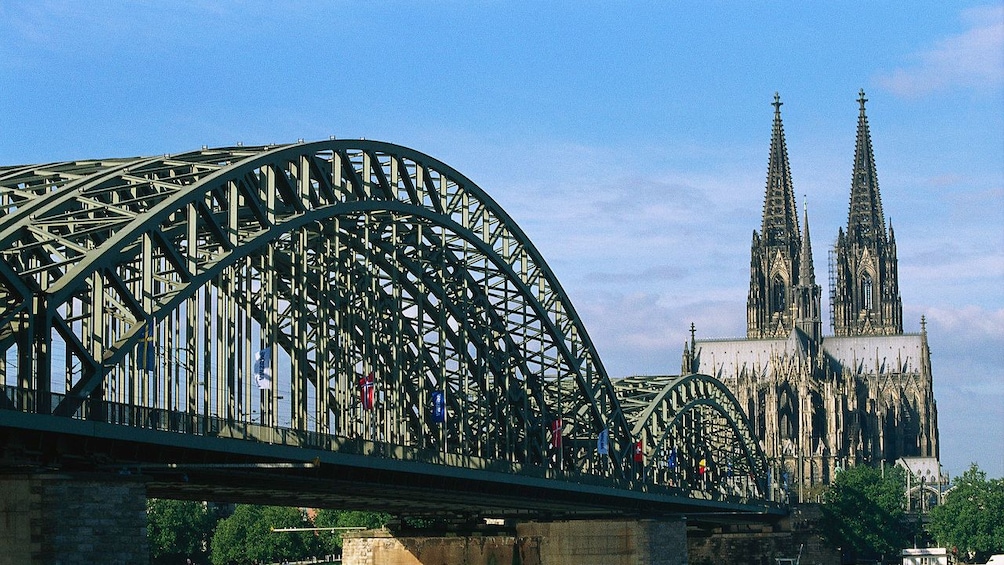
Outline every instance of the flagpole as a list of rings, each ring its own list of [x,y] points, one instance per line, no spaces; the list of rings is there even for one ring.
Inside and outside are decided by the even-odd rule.
[[[447,462],[447,456],[448,452],[447,443],[448,436],[447,431],[447,425],[444,417],[443,425],[440,426],[440,433],[442,452],[442,460],[444,464]],[[446,396],[448,388],[441,380],[444,403],[444,410],[447,400],[447,396]]]

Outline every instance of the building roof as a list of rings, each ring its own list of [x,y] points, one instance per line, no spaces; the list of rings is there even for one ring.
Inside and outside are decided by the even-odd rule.
[[[775,358],[796,358],[805,359],[809,350],[808,341],[802,333],[795,330],[787,338],[767,339],[741,339],[695,340],[694,355],[697,362],[697,372],[714,376],[720,380],[733,379],[742,374],[768,377],[772,372],[771,360]],[[921,334],[903,334],[890,336],[856,336],[852,337],[834,336],[824,337],[821,344],[823,352],[832,362],[857,374],[887,374],[920,372],[923,350],[923,338]]]

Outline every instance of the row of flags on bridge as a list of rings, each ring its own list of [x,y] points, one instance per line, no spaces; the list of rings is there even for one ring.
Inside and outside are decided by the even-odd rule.
[[[597,436],[597,453],[602,456],[609,455],[609,429],[605,428]],[[671,447],[665,455],[665,468],[676,469],[680,464],[679,454],[676,447]],[[645,458],[644,441],[634,441],[632,448],[632,458],[635,463],[642,464]],[[560,432],[561,420],[556,418],[552,425],[552,447],[561,447],[561,436]],[[697,469],[699,474],[702,478],[710,469],[706,458],[701,458],[697,463]],[[732,476],[732,458],[727,458],[727,476]]]
[[[271,360],[271,347],[262,348],[255,356],[253,376],[259,388],[263,390],[270,389],[272,384]],[[370,372],[358,379],[358,385],[360,405],[363,410],[370,411],[374,409],[376,401],[376,381],[374,372]],[[444,391],[432,391],[431,396],[431,406],[430,415],[433,423],[442,423],[446,422],[446,401]],[[562,436],[563,420],[558,418],[551,421],[550,429],[551,435],[550,446],[554,449],[562,449]],[[597,435],[596,450],[599,456],[608,456],[610,447],[610,431],[606,427]],[[666,455],[665,466],[670,469],[676,469],[679,465],[679,455],[676,447],[671,447]],[[633,461],[640,464],[644,462],[644,445],[642,441],[636,441],[633,446]],[[709,469],[706,458],[701,458],[697,463],[698,473],[703,477]],[[146,364],[152,367],[154,362],[151,354],[154,348],[148,345],[143,359]],[[732,476],[732,462],[730,457],[727,461],[727,475]],[[149,335],[144,328],[144,336],[149,342],[153,339],[145,337]]]

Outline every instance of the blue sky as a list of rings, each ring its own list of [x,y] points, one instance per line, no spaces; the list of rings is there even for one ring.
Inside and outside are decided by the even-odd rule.
[[[885,213],[896,230],[905,330],[919,332],[921,315],[928,318],[944,465],[954,475],[976,462],[993,476],[1004,476],[1004,5],[966,2],[874,3],[714,2],[694,6],[671,2],[106,2],[0,1],[0,165],[183,152],[207,145],[278,143],[342,136],[398,142],[437,157],[469,176],[504,206],[537,245],[573,300],[611,375],[679,373],[681,349],[692,321],[700,338],[744,335],[751,232],[760,227],[774,92],[779,92],[798,205],[808,205],[817,280],[825,289],[827,249],[846,220],[859,91],[864,88]]]

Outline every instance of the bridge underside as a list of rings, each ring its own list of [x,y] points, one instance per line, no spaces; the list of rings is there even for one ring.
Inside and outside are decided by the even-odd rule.
[[[721,501],[695,500],[676,490],[653,488],[638,492],[611,487],[588,477],[569,483],[553,480],[542,470],[538,476],[400,461],[392,457],[398,454],[380,452],[385,447],[367,442],[342,442],[336,450],[251,442],[237,439],[172,433],[0,410],[0,445],[4,446],[1,463],[6,475],[49,473],[58,476],[144,482],[149,497],[320,508],[355,509],[386,512],[397,516],[432,517],[448,522],[469,523],[486,518],[529,520],[686,517],[693,521],[746,521],[760,519],[746,504],[723,505]],[[764,504],[761,509],[764,515],[777,514],[776,509]]]

